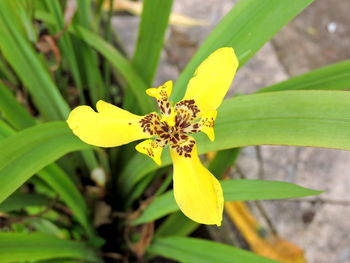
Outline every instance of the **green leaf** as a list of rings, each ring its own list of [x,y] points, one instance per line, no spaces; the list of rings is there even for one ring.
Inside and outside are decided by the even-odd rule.
[[[30,194],[26,193],[18,192],[13,194],[2,203],[0,205],[0,211],[3,212],[10,212],[17,211],[24,208],[28,206],[47,206],[50,202],[49,198],[46,196],[38,194],[34,194],[32,193]]]
[[[10,233],[0,232],[0,261],[4,263],[11,262],[16,262],[48,259],[55,258],[74,258],[84,260],[91,262],[100,262],[93,250],[83,243],[74,241],[59,239],[53,236],[37,233],[18,233],[8,232]]]
[[[238,180],[229,180],[219,181],[222,185],[225,201],[237,201],[260,200],[282,199],[303,197],[305,196],[316,195],[322,193],[322,191],[311,190],[291,183],[275,181],[259,180],[247,180],[242,179]],[[176,211],[179,209],[176,203],[173,195],[173,191],[169,191],[155,198],[153,202],[146,208],[140,217],[133,221],[134,225],[152,221],[168,214]]]
[[[43,124],[30,128],[24,130],[1,141],[0,142],[0,178],[1,184],[0,199],[0,203],[5,199],[19,187],[34,174],[49,164],[53,162],[65,154],[70,152],[89,148],[89,146],[81,141],[71,132],[66,123],[62,122],[53,122],[51,123]]]
[[[173,1],[174,0],[145,0],[143,3],[143,9],[136,48],[132,63],[135,69],[140,75],[148,86],[151,86],[158,64],[164,40],[164,35],[167,27]]]
[[[78,190],[76,186],[69,176],[58,166],[54,164],[51,164],[38,172],[38,176],[50,186],[68,206],[72,211],[74,216],[87,232],[87,234],[91,237],[95,234],[88,219],[88,209],[86,205],[85,201],[82,195]]]
[[[90,31],[80,26],[76,26],[70,31],[78,37],[82,39],[87,43],[94,48],[106,58],[118,71],[126,81],[128,85],[133,92],[141,109],[143,113],[148,113],[152,110],[154,105],[151,99],[146,95],[145,91],[148,87],[138,74],[134,69],[130,63],[120,52],[107,42],[102,39],[101,37]]]
[[[244,250],[224,244],[222,244],[211,241],[194,238],[180,237],[169,237],[165,238],[159,238],[155,239],[148,249],[149,252],[175,260],[179,262],[198,263],[239,263],[277,263],[278,261],[265,258]]]
[[[181,211],[177,211],[168,216],[161,224],[156,230],[155,235],[155,237],[181,236],[186,236],[190,234],[197,228],[201,225],[200,224],[194,221],[193,221],[184,215]]]
[[[251,145],[279,145],[306,146],[330,148],[350,150],[350,117],[347,113],[350,103],[350,93],[343,91],[282,91],[280,92],[273,92],[256,94],[245,96],[239,96],[225,101],[220,108],[215,130],[217,139],[212,144],[202,135],[198,138],[199,152],[206,152],[211,151]]]
[[[90,0],[77,0],[78,8],[77,7],[78,12],[76,13],[77,17],[77,19],[81,25],[87,28],[89,27],[91,23],[92,9],[91,4],[92,6],[92,1]]]
[[[240,68],[282,27],[286,24],[314,0],[297,0],[291,1],[269,0],[240,0],[234,7],[215,28],[199,49],[183,71],[177,81],[172,97],[174,101],[178,101],[184,94],[188,82],[198,65],[214,51],[221,47],[233,47],[239,60]]]
[[[93,231],[87,219],[87,208],[84,200],[82,196],[71,179],[60,167],[55,164],[51,164],[38,172],[38,176],[42,178],[54,191],[60,195],[60,197],[68,206],[72,210],[73,214],[82,225],[90,236],[93,236]],[[9,91],[4,87],[2,87],[0,82],[0,109],[10,121],[12,125],[18,128],[22,128],[33,125],[35,122],[34,120],[15,99]],[[16,133],[11,127],[6,126],[6,124],[0,120],[0,137],[7,137]],[[89,165],[94,164],[96,162],[91,150],[85,150],[83,153],[86,159],[92,155],[93,158],[89,158]]]
[[[280,91],[240,96],[225,100],[219,109],[215,127],[216,138],[214,142],[210,142],[203,133],[197,136],[198,149],[199,155],[208,152],[253,145],[280,145],[320,147],[350,150],[350,117],[348,113],[350,106],[350,93],[343,91]],[[127,165],[120,177],[124,184],[125,192],[130,191],[135,184],[146,174],[159,167],[149,158],[138,153]],[[168,153],[163,156],[163,166],[172,163]]]
[[[32,44],[24,33],[20,26],[21,21],[18,21],[18,17],[16,13],[17,8],[12,7],[17,1],[0,1],[0,50],[8,62],[28,89],[40,111],[46,118],[53,120],[57,120],[66,118],[69,112],[69,108],[54,83],[51,77],[47,66],[35,51]]]
[[[13,84],[13,85],[17,86],[18,84],[17,78],[16,78],[14,73],[11,70],[9,66],[5,62],[3,57],[1,55],[0,57],[0,78],[4,80],[6,80]]]
[[[316,90],[343,90],[350,89],[350,60],[349,60],[327,66],[292,78],[274,85],[261,89],[257,92],[265,92],[287,90]]]
[[[1,139],[5,138],[13,134],[13,130],[11,126],[6,122],[4,120],[0,119],[0,139]]]
[[[279,181],[257,180],[238,179],[236,180],[227,180],[221,181],[222,186],[224,192],[225,200],[230,201],[235,201],[262,200],[285,199],[291,198],[295,198],[307,196],[316,195],[323,193],[323,191],[319,191],[306,188],[291,183]]]
[[[13,127],[17,129],[21,129],[29,127],[35,125],[35,120],[15,98],[8,88],[5,86],[0,82],[0,111]]]
[[[59,223],[60,222],[54,222],[48,219],[46,219],[42,217],[35,217],[26,219],[25,220],[26,227],[33,228],[37,231],[35,232],[40,232],[40,233],[54,236],[61,239],[65,239],[65,238],[69,237],[69,233],[68,229],[62,228],[60,228]]]
[[[74,38],[75,51],[78,57],[82,63],[80,64],[80,68],[84,74],[85,80],[90,92],[90,96],[93,104],[94,104],[100,99],[105,99],[109,97],[110,87],[106,86],[102,78],[102,73],[99,69],[99,60],[97,52],[91,48],[88,44],[82,40]],[[92,13],[92,0],[77,0],[77,4],[78,6],[76,14],[76,18],[73,22],[73,24],[82,26],[87,29],[91,29]]]
[[[63,59],[67,60],[71,74],[79,91],[80,98],[83,103],[85,102],[82,82],[79,69],[77,58],[73,48],[72,41],[69,34],[63,34],[58,41],[60,50],[61,50]],[[55,22],[51,26],[49,24],[50,34],[53,35],[59,32],[64,29],[64,17],[62,12],[60,2],[56,1],[45,0],[44,2],[53,18]]]
[[[142,224],[143,223],[150,222],[166,215],[176,211],[179,209],[176,203],[173,195],[173,191],[167,191],[167,192],[161,195],[156,197],[152,202],[143,212],[140,217],[139,217],[131,223],[134,225]]]
[[[232,148],[234,149],[230,149],[217,152],[217,153],[213,160],[209,162],[208,170],[218,178],[221,179],[224,175],[227,170],[234,164],[239,156],[240,152],[240,148]]]

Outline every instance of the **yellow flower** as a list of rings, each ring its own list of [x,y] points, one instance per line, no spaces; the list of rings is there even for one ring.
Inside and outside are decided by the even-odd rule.
[[[194,75],[189,82],[184,98],[174,105],[169,100],[172,89],[172,82],[168,81],[160,87],[147,89],[146,93],[156,99],[161,113],[152,112],[144,116],[138,116],[103,101],[97,101],[97,113],[90,106],[79,106],[71,112],[67,121],[69,126],[80,139],[89,144],[102,147],[116,147],[136,140],[147,139],[136,146],[136,150],[151,157],[157,164],[161,165],[161,154],[164,147],[169,145],[174,171],[173,175],[175,200],[183,213],[191,219],[199,223],[221,225],[224,199],[220,183],[202,164],[198,156],[195,139],[189,135],[202,131],[207,134],[211,141],[215,140],[214,131],[214,123],[217,114],[217,110],[229,88],[238,66],[238,60],[232,48],[224,47],[213,52],[197,69]]]

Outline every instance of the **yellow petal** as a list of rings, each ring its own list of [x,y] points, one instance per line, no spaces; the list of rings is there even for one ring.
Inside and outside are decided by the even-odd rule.
[[[202,116],[205,112],[214,111],[219,107],[231,84],[239,64],[237,58],[233,49],[229,47],[225,47],[216,50],[205,60],[200,64],[191,80],[189,81],[186,93],[183,100],[194,100],[200,111],[198,116]]]
[[[221,225],[224,199],[221,186],[217,179],[203,166],[197,154],[198,153],[195,144],[188,158],[183,155],[181,155],[175,150],[171,148],[171,155],[173,160],[174,174],[174,193],[175,199],[182,212],[188,217],[194,221],[204,224],[215,224],[219,226]]]
[[[96,107],[98,112],[95,112],[90,106],[80,106],[72,110],[67,120],[68,125],[72,129],[73,133],[79,137],[83,141],[89,144],[102,147],[113,147],[129,143],[133,141],[150,137],[149,133],[144,133],[139,122],[144,117],[142,116],[135,115],[118,107],[101,100],[97,102]]]
[[[160,86],[156,88],[151,88],[146,90],[147,95],[151,96],[156,98],[161,113],[164,117],[166,119],[162,120],[168,122],[169,125],[172,126],[175,124],[174,119],[174,111],[169,100],[169,96],[171,95],[172,89],[173,84],[172,81],[167,81],[167,82]]]
[[[214,124],[215,120],[217,116],[217,111],[210,111],[212,112],[208,112],[203,115],[201,121],[201,131],[205,133],[211,141],[215,141]]]
[[[173,85],[172,81],[167,81],[167,82],[160,86],[156,88],[150,88],[146,90],[146,94],[157,99],[157,100],[165,98],[169,98],[171,94]]]
[[[137,145],[136,145],[135,149],[139,152],[145,154],[150,157],[154,160],[156,164],[161,165],[161,155],[163,148],[164,147],[159,146],[159,144],[155,141],[151,139],[143,141],[142,142]]]

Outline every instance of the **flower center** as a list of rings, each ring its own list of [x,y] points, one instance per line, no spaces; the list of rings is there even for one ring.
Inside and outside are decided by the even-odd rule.
[[[191,157],[191,153],[195,143],[194,139],[186,134],[197,133],[201,131],[207,134],[210,140],[214,141],[214,122],[217,112],[215,111],[205,113],[201,113],[201,118],[199,121],[195,121],[199,116],[200,111],[194,99],[182,100],[173,106],[173,105],[169,100],[172,88],[172,82],[169,81],[157,88],[151,88],[146,90],[146,93],[150,96],[156,98],[160,111],[160,115],[156,113],[150,113],[139,121],[144,132],[158,138],[152,141],[151,145],[143,146],[138,147],[145,153],[145,149],[141,149],[143,147],[151,147],[153,150],[161,148],[169,144],[171,148],[176,150],[179,155],[183,155],[186,157]]]
[[[162,114],[161,117],[156,113],[151,113],[145,116],[140,122],[143,131],[148,133],[153,136],[159,137],[155,139],[159,147],[163,147],[169,144],[173,148],[181,155],[184,154],[185,157],[190,157],[190,154],[195,143],[187,134],[196,133],[200,132],[201,123],[193,121],[199,112],[194,100],[184,100],[175,105],[175,107],[171,107],[169,102],[163,102],[158,101],[159,107]]]

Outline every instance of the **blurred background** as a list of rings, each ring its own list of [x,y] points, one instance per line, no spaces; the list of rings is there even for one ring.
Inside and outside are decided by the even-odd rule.
[[[281,180],[295,183],[306,187],[327,191],[320,196],[295,200],[270,201],[247,203],[253,214],[265,231],[271,232],[282,239],[275,248],[282,253],[302,254],[301,248],[304,252],[308,263],[350,263],[350,152],[337,150],[278,146],[245,147],[235,167],[231,170],[229,176],[239,178]],[[350,0],[317,0],[283,29],[268,43],[237,74],[229,96],[254,92],[263,87],[332,63],[350,58]],[[173,12],[196,20],[190,22],[180,17],[168,29],[165,46],[155,84],[161,84],[168,80],[176,80],[180,72],[212,29],[237,1],[227,0],[175,0]],[[114,14],[113,24],[125,52],[131,57],[137,36],[138,26],[140,18],[125,11],[120,11]],[[233,218],[227,218],[222,228],[210,227],[202,227],[197,235],[206,233],[216,240],[244,247],[247,238],[254,242],[254,236],[241,238],[232,223],[227,223]],[[295,262],[305,262],[301,256]],[[190,27],[189,24],[198,24]]]

